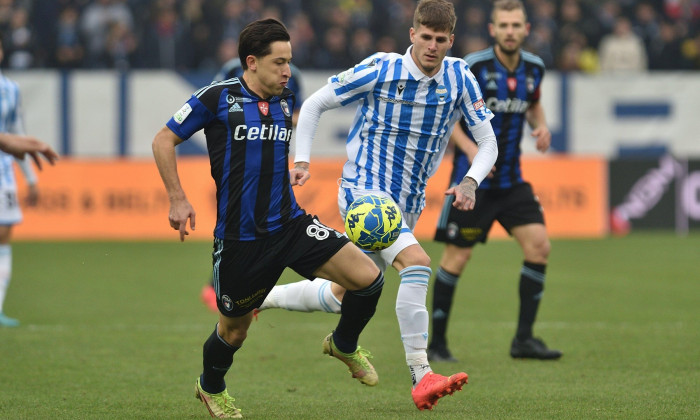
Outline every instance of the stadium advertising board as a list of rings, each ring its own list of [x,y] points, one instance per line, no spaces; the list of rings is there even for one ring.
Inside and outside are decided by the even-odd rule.
[[[177,235],[168,225],[169,202],[154,162],[150,159],[128,160],[77,160],[63,159],[57,165],[39,173],[40,199],[37,208],[23,207],[24,221],[14,230],[17,239],[168,239],[177,240]],[[547,157],[527,159],[523,161],[523,174],[532,184],[544,207],[547,225],[553,237],[599,237],[607,232],[607,162],[598,158]],[[343,225],[337,207],[337,183],[344,161],[335,159],[313,161],[310,182],[303,187],[295,187],[295,193],[300,204],[311,213],[318,215],[323,222],[342,231]],[[196,211],[196,229],[187,239],[211,239],[215,220],[215,190],[206,157],[179,158],[178,168],[183,186]],[[451,173],[450,157],[448,155],[436,175],[429,181],[426,200],[427,205],[416,229],[416,236],[421,239],[432,239]],[[494,227],[493,237],[507,236],[499,227]],[[20,199],[26,198],[26,188],[20,180]]]
[[[619,159],[610,162],[610,202],[611,206],[610,227],[612,234],[623,235],[634,229],[675,229],[678,234],[685,234],[691,229],[700,229],[700,160],[679,159],[669,155],[664,155],[657,158],[641,158]]]

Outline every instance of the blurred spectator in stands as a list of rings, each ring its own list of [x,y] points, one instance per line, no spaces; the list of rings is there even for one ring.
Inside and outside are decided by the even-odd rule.
[[[315,52],[313,59],[313,66],[320,69],[334,69],[347,68],[356,63],[350,60],[347,46],[348,42],[345,31],[341,27],[333,26],[327,29],[324,34],[322,47]]]
[[[277,16],[287,25],[292,35],[294,62],[302,67],[316,66],[318,61],[325,68],[340,69],[371,50],[405,51],[408,46],[406,28],[412,26],[414,0],[77,0],[0,0],[0,31],[7,34],[6,47],[7,53],[17,52],[15,61],[9,57],[2,66],[77,68],[107,68],[130,63],[141,67],[192,70],[218,68],[219,56],[230,38],[236,39],[243,26],[252,20],[267,16]],[[529,40],[523,48],[540,56],[548,69],[556,70],[560,62],[570,72],[578,61],[582,71],[590,71],[593,62],[603,36],[613,33],[617,18],[624,15],[631,19],[633,31],[642,39],[651,69],[698,68],[695,62],[700,14],[700,0],[524,0],[532,22]],[[452,54],[460,57],[490,39],[486,32],[491,7],[490,2],[475,0],[454,0],[459,19]],[[126,52],[134,42],[138,45],[138,55]],[[13,47],[10,42],[12,24],[18,43]],[[334,56],[345,50],[342,62],[336,62]],[[182,44],[189,48],[188,52],[176,51]],[[579,34],[585,35],[586,42],[582,47]],[[335,45],[340,39],[346,44],[341,48]]]
[[[659,70],[687,69],[692,67],[692,63],[688,62],[683,55],[681,50],[682,42],[677,27],[679,25],[669,21],[662,21],[659,25],[659,36],[650,43],[649,52],[649,63],[650,69]]]
[[[373,47],[373,37],[370,31],[365,27],[357,27],[352,34],[349,53],[350,59],[353,63],[358,63],[372,54],[376,52]]]
[[[568,40],[562,47],[558,56],[558,60],[556,68],[560,71],[565,72],[577,72],[596,73],[599,69],[599,58],[596,50],[589,45],[586,36],[580,32],[574,32]]]
[[[261,0],[246,0],[245,2],[246,6],[242,14],[242,16],[246,24],[248,23],[262,18],[264,13],[265,3]]]
[[[176,70],[189,70],[193,68],[191,59],[192,55],[191,38],[188,26],[184,24],[176,9],[174,4],[162,3],[155,11],[152,23],[146,30],[144,39],[140,45],[139,55],[140,65],[146,68],[160,68]]]
[[[681,46],[681,50],[683,55],[683,61],[689,63],[689,68],[697,70],[700,69],[700,32],[697,32],[693,38],[686,38],[683,42]]]
[[[355,0],[351,1],[343,1],[338,5],[349,14],[352,27],[368,28],[371,23],[371,18],[373,11],[373,5],[371,1],[367,0]]]
[[[696,0],[664,0],[664,10],[667,17],[676,20],[681,20],[687,22],[698,21],[700,18],[700,1]]]
[[[487,40],[479,36],[471,36],[467,35],[460,38],[458,48],[454,48],[453,49],[452,56],[458,56],[456,51],[463,51],[465,55],[474,52],[482,50],[488,48],[490,44]],[[455,46],[457,47],[457,43],[455,40]]]
[[[306,13],[300,12],[292,16],[289,20],[288,30],[290,34],[293,53],[293,62],[298,66],[306,66],[311,63],[316,42],[316,35],[314,30]]]
[[[4,34],[9,30],[10,24],[11,19],[14,12],[14,0],[0,0],[0,32]]]
[[[70,69],[81,67],[84,55],[84,49],[78,24],[79,12],[75,7],[67,6],[60,12],[56,26],[54,54],[53,60],[59,68]]]
[[[375,50],[378,52],[394,52],[399,51],[399,47],[397,45],[396,39],[392,37],[388,36],[383,36],[378,39],[375,44]]]
[[[647,54],[641,38],[634,33],[629,18],[620,15],[616,20],[615,27],[613,33],[604,36],[599,45],[600,67],[602,71],[644,71],[648,69],[648,63]]]
[[[219,37],[221,29],[220,21],[221,11],[221,6],[215,7],[216,5],[211,0],[184,0],[182,4],[182,17],[183,21],[189,28],[188,30],[191,35],[192,55],[192,64],[194,68],[205,69],[217,69],[221,66],[217,61],[217,46],[221,40]]]
[[[222,9],[222,28],[221,39],[237,39],[239,33],[248,22],[244,20],[245,0],[226,0]]]
[[[33,66],[34,62],[34,37],[31,29],[29,25],[29,20],[28,11],[23,7],[18,7],[13,12],[10,20],[10,24],[5,36],[3,37],[5,42],[4,49],[8,68],[15,69],[27,69]]]
[[[125,0],[96,0],[86,6],[82,13],[80,23],[82,34],[86,42],[85,64],[91,68],[104,68],[109,66],[110,60],[106,50],[107,39],[111,24],[115,22],[119,22],[131,31],[133,27],[133,16],[131,10],[127,5]]]
[[[135,52],[138,44],[136,38],[130,29],[123,23],[119,21],[110,22],[106,43],[106,54],[108,58],[108,67],[122,70],[127,70],[131,68]]]
[[[219,45],[217,53],[217,61],[219,65],[218,68],[220,68],[226,63],[238,56],[238,44],[237,39],[229,38],[222,41]]]
[[[614,30],[616,20],[622,13],[621,5],[616,0],[608,0],[603,2],[603,4],[598,7],[596,14],[596,18],[601,29],[601,34],[605,34],[612,33]],[[594,47],[598,45],[598,43],[593,43]]]
[[[559,14],[559,19],[558,34],[555,41],[558,41],[557,49],[561,48],[562,45],[571,42],[579,33],[584,35],[586,40],[593,45],[597,45],[601,35],[601,29],[599,24],[592,13],[587,10],[584,5],[575,0],[564,0],[561,4]]]
[[[659,38],[659,22],[658,15],[652,4],[647,1],[642,1],[636,5],[634,12],[634,21],[633,28],[635,33],[641,38],[644,43],[645,48],[649,53],[650,46],[653,41]]]
[[[469,4],[458,16],[458,23],[455,29],[455,40],[450,55],[457,57],[462,57],[471,52],[477,51],[482,48],[476,50],[472,49],[484,45],[488,46],[488,41],[489,37],[488,30],[488,21],[485,8],[477,4]]]
[[[531,27],[530,34],[523,45],[523,49],[539,56],[543,61],[547,69],[552,69],[555,65],[555,60],[553,46],[555,43],[555,35],[558,29],[558,25],[556,19],[556,7],[553,0],[531,0],[525,3],[527,8],[532,11],[527,13],[530,17]]]

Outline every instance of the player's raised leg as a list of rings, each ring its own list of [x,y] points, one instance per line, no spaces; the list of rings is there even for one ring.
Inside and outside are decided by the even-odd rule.
[[[286,309],[290,311],[309,312],[319,311],[339,314],[341,311],[341,303],[345,290],[342,286],[322,278],[316,278],[312,280],[305,279],[297,282],[274,286],[259,308],[260,312],[267,309],[279,308]]]
[[[341,309],[341,317],[335,330],[323,340],[323,353],[327,354],[340,360],[347,365],[353,377],[358,379],[361,383],[372,386],[378,383],[378,375],[369,360],[371,354],[357,344],[360,334],[374,314],[384,283],[383,275],[370,259],[353,244],[348,243],[314,273],[317,276],[331,279],[346,288]]]

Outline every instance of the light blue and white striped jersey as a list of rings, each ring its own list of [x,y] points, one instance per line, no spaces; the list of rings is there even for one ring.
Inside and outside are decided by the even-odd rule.
[[[20,134],[24,134],[24,132],[21,109],[20,92],[17,84],[0,73],[0,132],[5,133]],[[15,188],[16,184],[13,165],[14,157],[4,152],[0,151],[0,188],[9,186]]]
[[[427,181],[436,171],[442,159],[454,125],[462,118],[472,127],[488,122],[493,116],[484,104],[479,86],[464,60],[446,56],[439,71],[431,78],[421,72],[411,57],[411,46],[405,54],[378,53],[369,57],[353,68],[329,78],[329,82],[340,105],[360,101],[346,143],[348,159],[343,168],[343,187],[383,191],[389,194],[405,213],[420,213],[425,205],[425,190]]]

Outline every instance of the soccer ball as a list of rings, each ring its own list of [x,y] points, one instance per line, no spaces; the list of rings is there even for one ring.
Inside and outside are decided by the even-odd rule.
[[[370,251],[377,251],[385,249],[394,243],[400,234],[402,219],[401,213],[397,205],[389,198],[373,195],[365,195],[355,200],[348,208],[345,220],[345,230],[350,240],[362,249]]]

